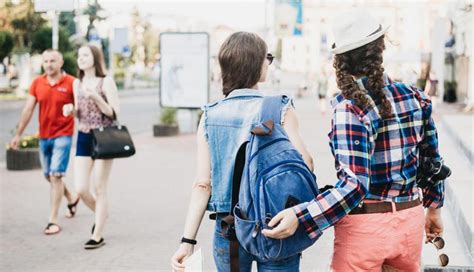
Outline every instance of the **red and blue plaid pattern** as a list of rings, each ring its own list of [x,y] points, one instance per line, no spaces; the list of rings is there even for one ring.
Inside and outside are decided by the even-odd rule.
[[[334,156],[338,180],[334,188],[326,191],[319,195],[315,200],[295,206],[294,209],[300,222],[304,225],[309,236],[314,238],[323,230],[333,225],[339,220],[360,204],[363,199],[367,199],[398,202],[406,202],[420,198],[420,190],[416,184],[416,175],[418,162],[420,158],[419,147],[422,142],[428,146],[423,156],[429,156],[441,160],[438,150],[438,142],[436,128],[431,115],[431,101],[419,90],[415,87],[409,87],[401,83],[393,82],[385,75],[386,84],[384,91],[392,105],[393,117],[386,119],[381,118],[376,107],[362,110],[341,95],[337,96],[333,102],[334,115],[332,122],[332,129],[329,134],[331,150]],[[423,190],[423,205],[427,207],[438,208],[442,207],[444,199],[444,181],[435,188]],[[360,88],[370,94],[370,90],[367,90],[367,78],[362,78],[357,81]]]

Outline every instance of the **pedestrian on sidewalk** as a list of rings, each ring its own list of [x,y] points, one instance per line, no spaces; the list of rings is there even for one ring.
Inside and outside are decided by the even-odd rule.
[[[428,239],[442,235],[443,229],[440,209],[443,205],[444,195],[444,182],[419,189],[417,182],[418,162],[428,159],[439,160],[437,132],[431,114],[431,102],[421,90],[391,80],[384,72],[383,64],[384,38],[388,28],[384,27],[364,11],[347,14],[335,21],[333,53],[338,86],[342,93],[333,102],[332,130],[329,135],[331,148],[335,157],[338,180],[335,187],[324,192],[311,202],[301,204],[281,212],[268,224],[276,227],[272,230],[263,230],[266,236],[277,239],[282,239],[294,233],[299,224],[303,224],[310,238],[331,226],[335,226],[334,252],[331,266],[333,271],[380,271],[383,265],[388,265],[400,271],[419,271],[424,228]],[[426,217],[421,204],[427,209]]]
[[[102,127],[107,127],[112,125],[119,111],[119,102],[117,88],[115,83],[112,77],[106,76],[102,51],[98,48],[92,45],[85,45],[78,49],[78,57],[77,61],[79,69],[79,79],[75,81],[73,86],[75,98],[74,111],[72,105],[65,110],[67,115],[74,112],[78,119],[79,123],[75,163],[74,180],[76,189],[84,203],[95,213],[95,222],[92,228],[92,235],[89,241],[84,245],[85,249],[94,249],[104,245],[103,232],[108,214],[107,191],[107,185],[112,166],[113,160],[92,159],[92,139],[91,130]],[[91,194],[89,186],[91,178],[94,186],[94,196]]]
[[[325,60],[321,66],[320,71],[320,72],[317,79],[317,90],[319,102],[319,106],[320,112],[323,116],[326,112],[326,109],[328,89],[328,82],[330,70],[326,61]]]
[[[266,80],[268,67],[272,62],[273,56],[267,53],[267,45],[257,34],[244,32],[238,32],[231,35],[222,45],[218,55],[222,78],[224,99],[205,106],[203,117],[201,118],[197,134],[197,171],[183,233],[181,244],[171,259],[171,265],[174,270],[179,271],[185,269],[184,260],[193,253],[193,248],[196,243],[195,238],[206,209],[211,212],[216,221],[213,250],[215,263],[218,271],[230,271],[230,262],[231,258],[229,253],[230,241],[222,234],[221,221],[231,210],[232,195],[233,165],[238,148],[242,145],[253,126],[258,124],[264,95],[258,89],[258,84]],[[291,99],[284,97],[282,101],[282,124],[290,140],[303,157],[308,166],[313,170],[313,162],[302,141],[299,132],[297,116],[293,108]],[[265,263],[257,262],[258,271],[299,271],[300,254],[287,259]],[[250,271],[254,258],[240,246],[238,251],[240,271]]]
[[[74,126],[74,121],[73,117],[67,117],[63,116],[62,109],[65,104],[74,103],[73,88],[73,82],[75,78],[62,71],[63,59],[62,55],[58,50],[49,49],[44,51],[42,55],[44,74],[38,77],[32,82],[24,109],[23,110],[18,124],[16,133],[10,145],[13,149],[17,149],[22,135],[25,129],[30,121],[35,109],[37,103],[39,106],[39,134],[40,158],[44,175],[47,181],[50,182],[51,188],[50,198],[51,204],[51,209],[48,223],[44,231],[45,234],[50,235],[59,233],[62,230],[58,223],[58,213],[63,194],[68,202],[68,212],[65,217],[73,218],[80,198],[69,190],[63,180],[68,166]]]

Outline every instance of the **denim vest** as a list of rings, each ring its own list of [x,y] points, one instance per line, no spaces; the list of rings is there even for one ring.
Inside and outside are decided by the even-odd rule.
[[[225,99],[209,104],[203,107],[204,113],[204,125],[206,137],[210,151],[211,167],[211,181],[212,191],[210,200],[206,210],[213,212],[230,212],[231,207],[233,170],[236,153],[243,142],[247,140],[250,131],[258,122],[260,116],[263,94],[256,90],[250,89],[240,89],[232,91]],[[282,102],[285,106],[282,111],[283,116],[291,100],[287,97],[283,97]]]

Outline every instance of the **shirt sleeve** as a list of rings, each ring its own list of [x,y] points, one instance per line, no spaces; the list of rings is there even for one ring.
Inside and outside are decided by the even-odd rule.
[[[37,80],[34,80],[31,85],[29,90],[29,94],[37,98],[36,88],[37,82]]]
[[[432,115],[432,105],[430,100],[426,97],[424,93],[419,90],[415,90],[416,94],[419,98],[421,104],[423,116],[423,139],[420,144],[419,160],[422,162],[429,158],[438,161],[443,160],[439,153],[438,144],[438,139],[437,130]],[[444,184],[444,180],[437,185],[438,186],[428,187],[423,189],[423,206],[429,208],[441,208],[444,203],[444,195],[445,191]]]
[[[296,213],[299,221],[304,227],[310,238],[316,237],[325,229],[333,225],[361,203],[369,191],[370,175],[370,158],[373,153],[374,145],[374,132],[369,123],[365,124],[363,120],[351,104],[341,103],[335,107],[334,116],[332,123],[332,129],[330,135],[330,143],[335,160],[338,179],[335,188],[325,191],[310,202],[303,203],[294,207]]]

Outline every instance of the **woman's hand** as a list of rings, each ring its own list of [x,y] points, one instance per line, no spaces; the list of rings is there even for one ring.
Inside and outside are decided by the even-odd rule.
[[[444,228],[441,216],[441,209],[428,208],[427,211],[425,218],[425,223],[426,243],[431,240],[435,238],[435,237],[442,236]]]
[[[74,109],[74,105],[72,103],[68,103],[68,104],[63,105],[62,112],[63,112],[63,116],[66,117],[67,117],[72,114]]]
[[[299,223],[295,213],[292,208],[289,208],[284,210],[279,213],[274,217],[272,219],[269,223],[269,227],[277,226],[273,230],[267,229],[263,230],[262,232],[265,236],[276,239],[283,239],[293,235],[296,231],[298,227]]]
[[[171,265],[173,269],[173,271],[184,271],[185,267],[184,262],[187,257],[191,256],[194,250],[194,246],[190,244],[186,243],[182,243],[171,259]]]

